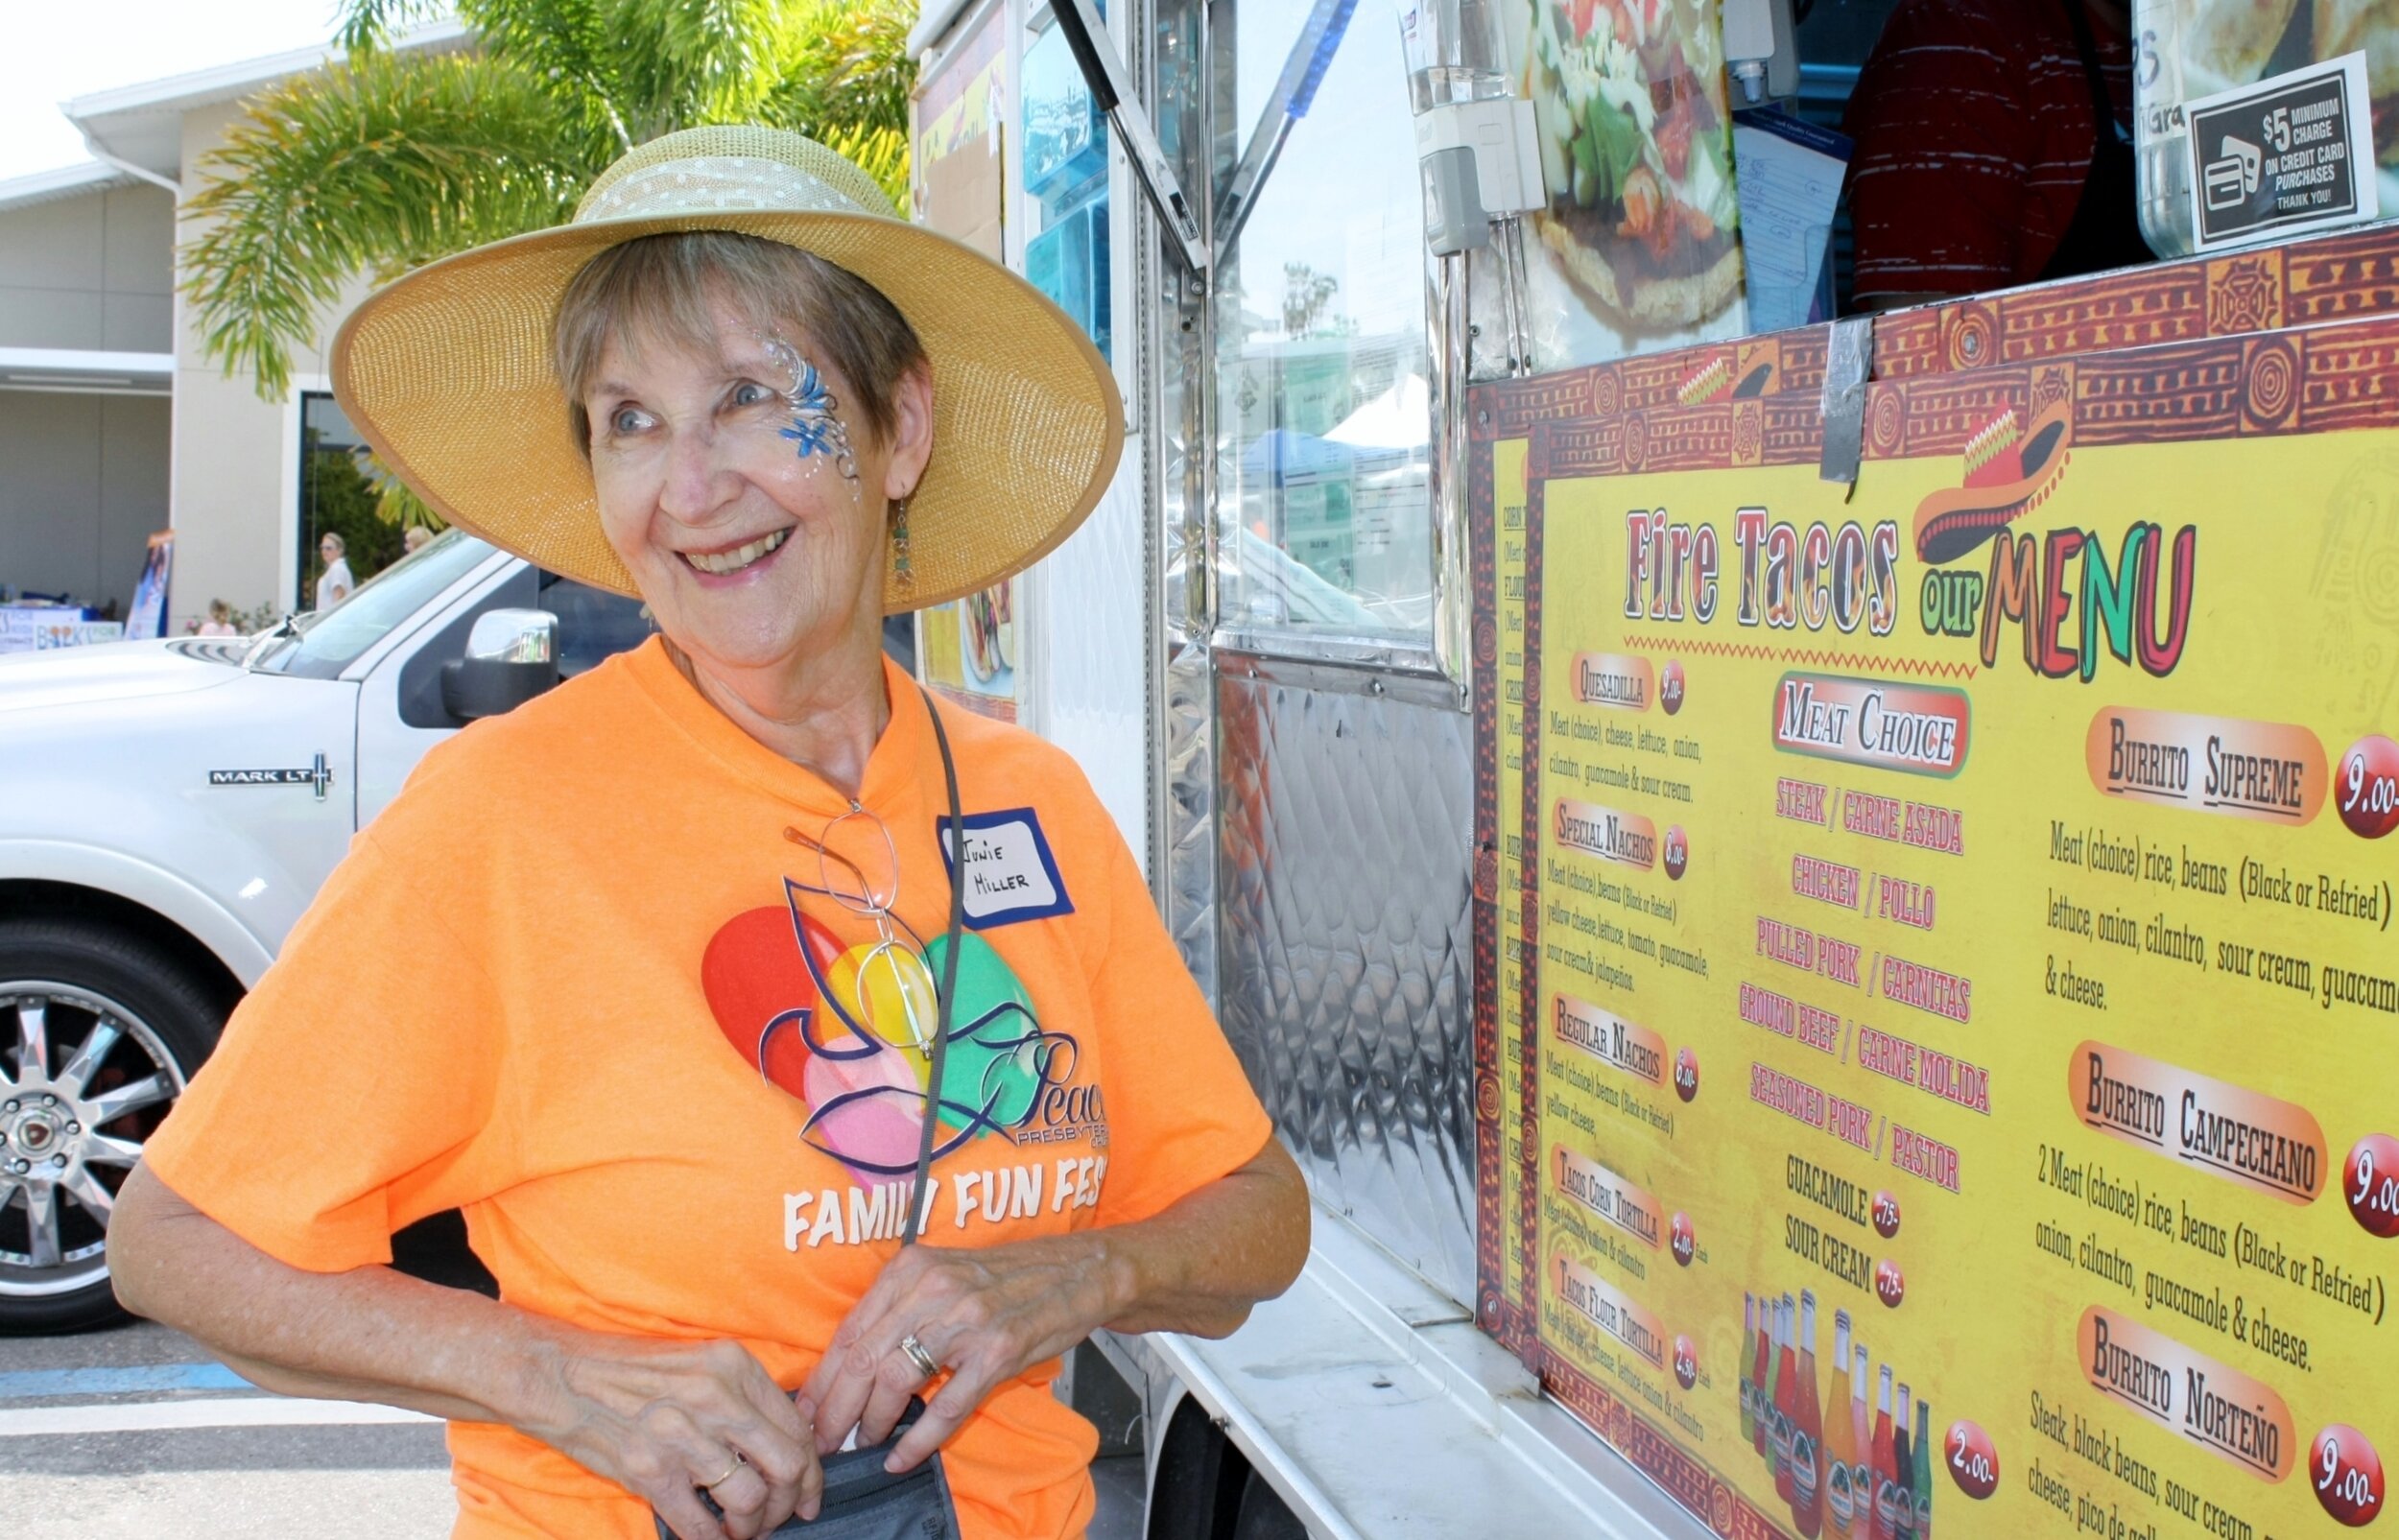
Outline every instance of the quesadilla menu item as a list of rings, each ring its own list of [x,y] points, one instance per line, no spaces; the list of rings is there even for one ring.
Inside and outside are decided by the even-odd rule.
[[[1630,332],[1659,332],[1688,327],[1715,316],[1740,292],[1742,272],[1722,43],[1716,0],[1532,0],[1534,11],[1526,63],[1526,92],[1535,108],[1551,201],[1532,218],[1544,245],[1603,319]]]

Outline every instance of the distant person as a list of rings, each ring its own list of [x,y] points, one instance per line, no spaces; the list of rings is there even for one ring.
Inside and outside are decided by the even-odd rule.
[[[228,603],[219,599],[211,601],[208,606],[208,619],[198,628],[196,634],[202,636],[226,637],[241,634],[231,623],[231,612]]]
[[[2151,256],[2139,230],[2131,120],[2133,90],[2126,0],[1899,0],[1852,94],[1845,127],[1857,141],[1847,186],[1855,232],[1855,296],[1860,309],[1878,309],[2149,262]]]
[[[403,536],[403,556],[412,556],[433,539],[433,533],[427,526],[409,526]]]
[[[354,591],[356,583],[345,558],[345,542],[340,534],[328,532],[321,539],[320,549],[323,571],[318,582],[315,607],[320,610],[327,610],[339,604]]]

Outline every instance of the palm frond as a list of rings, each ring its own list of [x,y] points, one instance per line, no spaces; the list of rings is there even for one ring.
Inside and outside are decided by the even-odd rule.
[[[282,83],[248,105],[250,118],[202,168],[216,179],[184,208],[199,233],[186,249],[183,291],[193,306],[206,356],[230,372],[248,372],[270,399],[287,391],[293,351],[306,345],[344,282],[361,273],[382,276],[466,247],[559,222],[602,167],[633,145],[669,130],[708,123],[762,122],[801,130],[853,157],[904,207],[909,169],[906,112],[915,68],[904,46],[916,0],[456,0],[458,16],[476,36],[474,52],[396,55],[387,45],[401,29],[446,12],[445,0],[339,0],[347,63]]]
[[[443,0],[346,0],[334,38],[348,53],[367,53],[387,45],[394,36],[413,25],[434,20],[448,14],[451,7]]]
[[[906,130],[886,126],[855,126],[836,125],[821,130],[820,141],[854,161],[878,183],[896,208],[905,211],[909,203],[910,146]]]
[[[590,126],[612,135],[621,154],[648,135],[637,132],[631,120],[639,116],[640,104],[626,81],[626,65],[641,53],[644,39],[627,36],[621,13],[625,0],[463,0],[459,12],[487,55],[517,65]],[[355,0],[359,4],[386,3],[390,0]]]
[[[637,58],[647,88],[643,97],[658,131],[700,124],[755,122],[761,103],[774,84],[786,0],[625,0],[625,10],[638,18],[642,32],[655,42]]]
[[[823,139],[834,125],[887,126],[906,132],[909,95],[915,79],[915,63],[906,49],[906,38],[916,12],[913,0],[813,0],[793,12],[777,83],[767,98],[773,121]]]
[[[447,527],[444,519],[377,460],[370,456],[365,470],[375,494],[374,513],[386,525],[403,530],[420,527],[439,533]]]
[[[559,221],[612,150],[519,67],[477,55],[405,56],[374,52],[320,75],[288,82],[249,104],[250,121],[204,164],[216,181],[185,206],[202,231],[187,249],[184,293],[195,308],[206,355],[228,370],[251,372],[262,395],[278,399],[288,389],[291,353],[313,339],[319,314],[337,299],[341,283],[361,272],[382,276],[463,248]]]

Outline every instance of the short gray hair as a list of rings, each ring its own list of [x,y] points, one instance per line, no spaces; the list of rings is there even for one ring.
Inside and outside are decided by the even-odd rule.
[[[728,306],[755,330],[771,335],[794,325],[848,384],[853,405],[878,440],[888,439],[894,428],[893,391],[904,374],[928,362],[918,335],[887,296],[865,280],[825,259],[782,243],[735,231],[701,230],[644,236],[606,249],[587,262],[563,291],[552,323],[553,366],[566,399],[577,446],[588,454],[591,423],[582,399],[610,338],[624,335],[702,348],[716,345],[715,305]]]

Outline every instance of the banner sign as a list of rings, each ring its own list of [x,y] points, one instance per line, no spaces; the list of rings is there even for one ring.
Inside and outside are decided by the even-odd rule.
[[[2281,1537],[2377,1522],[2399,1444],[2399,1332],[2386,1295],[2399,1266],[2399,411],[2383,388],[2399,366],[2390,231],[2095,277],[1879,320],[1856,489],[1819,479],[1823,328],[1479,387],[1471,398],[1478,755],[1477,1029],[1482,1321],[1574,1410],[1722,1536],[1866,1540],[1969,1534]]]

